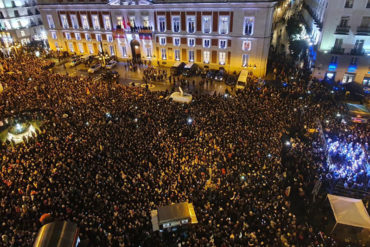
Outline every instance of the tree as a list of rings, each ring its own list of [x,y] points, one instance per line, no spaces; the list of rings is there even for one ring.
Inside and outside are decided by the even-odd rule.
[[[287,22],[286,30],[288,34],[290,40],[293,40],[293,37],[296,35],[301,33],[302,31],[302,27],[300,22],[297,17],[291,17]]]
[[[293,40],[295,41],[290,41],[289,46],[289,47],[292,57],[296,59],[297,58],[301,55],[302,51],[305,51],[307,48],[307,42],[304,40]]]

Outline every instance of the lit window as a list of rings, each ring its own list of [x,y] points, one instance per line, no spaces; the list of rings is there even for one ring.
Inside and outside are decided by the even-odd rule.
[[[219,64],[221,65],[225,65],[226,57],[226,53],[224,52],[220,52],[219,55]]]
[[[159,39],[160,45],[166,45],[166,37],[160,37]]]
[[[159,16],[158,19],[158,30],[161,32],[165,32],[166,30],[166,18],[163,16]]]
[[[116,18],[117,22],[117,25],[121,26],[122,29],[123,27],[122,17],[118,17]]]
[[[131,27],[135,27],[136,26],[135,17],[136,16],[131,16],[129,17],[129,21],[128,25]]]
[[[62,27],[66,29],[69,28],[69,27],[66,15],[61,15]]]
[[[250,51],[251,49],[251,41],[243,41],[242,50],[245,51]]]
[[[47,15],[47,19],[49,27],[49,28],[54,29],[55,29],[55,26],[54,21],[52,15]]]
[[[25,36],[25,33],[22,29],[20,33],[22,37]]]
[[[174,56],[176,61],[180,61],[180,50],[176,49],[175,51],[174,49]]]
[[[189,62],[194,62],[194,51],[190,50],[189,51]]]
[[[83,43],[82,45],[82,43],[78,43],[78,45],[80,53],[84,53]]]
[[[121,46],[122,53],[122,57],[127,57],[127,51],[125,46]]]
[[[81,16],[83,29],[89,29],[89,25],[88,20],[86,15],[83,15]]]
[[[203,33],[207,34],[211,33],[211,16],[203,16],[202,19],[202,23]]]
[[[81,40],[81,38],[80,33],[75,33],[75,39],[77,40]]]
[[[101,34],[96,34],[96,39],[98,42],[102,41],[102,39]]]
[[[143,19],[143,26],[145,27],[149,27],[149,17],[148,16],[144,16]]]
[[[73,29],[78,29],[79,27],[78,28],[78,23],[76,15],[71,15],[71,21]]]
[[[110,55],[113,56],[115,56],[114,48],[111,44],[111,46],[109,46],[110,51]]]
[[[219,28],[220,26],[219,31],[219,33],[222,34],[228,34],[229,30],[229,17],[227,16],[222,16],[220,17]]]
[[[173,17],[172,18],[172,26],[173,32],[177,32],[176,33],[180,32],[180,18],[179,16],[175,16]]]
[[[222,49],[226,49],[227,47],[227,40],[219,40],[219,48]]]
[[[94,54],[93,45],[92,44],[88,44],[89,52],[90,54]]]
[[[105,30],[111,30],[111,26],[110,17],[108,16],[104,16],[104,26]]]
[[[113,42],[113,38],[111,34],[107,34],[107,38],[108,42]]]
[[[193,38],[188,38],[188,46],[190,47],[194,47],[195,45],[195,39]]]
[[[248,66],[248,62],[249,56],[247,54],[243,54],[242,57],[242,67],[247,67]]]
[[[251,35],[253,34],[254,24],[254,18],[252,17],[245,17],[244,24],[244,35]]]
[[[210,51],[204,51],[204,60],[203,58],[204,63],[209,64],[210,58]]]
[[[147,58],[151,58],[152,56],[152,48],[150,47],[146,47],[146,54]]]
[[[71,53],[74,53],[74,50],[73,43],[69,43],[69,49]]]
[[[187,19],[187,32],[190,33],[194,33],[195,31],[195,17],[193,16],[188,16]]]
[[[71,34],[69,33],[65,33],[66,39],[69,40],[71,39]]]
[[[166,60],[167,58],[166,49],[164,48],[161,49],[161,54],[162,60]]]
[[[97,15],[93,15],[92,17],[93,23],[93,28],[96,30],[100,29],[100,24],[98,18],[98,16]]]
[[[174,38],[174,45],[176,46],[180,46],[180,38]]]
[[[51,32],[52,39],[56,40],[57,39],[57,35],[56,32]]]
[[[210,48],[210,39],[203,39],[203,47],[206,48]]]
[[[90,34],[86,33],[85,36],[85,37],[87,41],[91,41],[91,37]]]

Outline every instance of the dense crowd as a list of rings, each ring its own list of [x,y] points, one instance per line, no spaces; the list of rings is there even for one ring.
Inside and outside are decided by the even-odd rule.
[[[165,100],[166,92],[150,92],[144,89],[109,84],[102,82],[94,84],[84,79],[56,74],[41,70],[40,61],[33,56],[1,59],[4,71],[0,78],[5,89],[0,96],[0,116],[16,117],[19,113],[44,119],[37,137],[19,145],[1,144],[0,199],[0,222],[1,246],[31,246],[40,226],[39,217],[47,212],[57,219],[67,219],[78,224],[81,238],[88,239],[97,246],[337,246],[336,242],[322,232],[321,226],[311,226],[309,219],[312,187],[319,178],[325,176],[323,165],[325,157],[318,133],[309,134],[308,129],[317,128],[316,119],[323,119],[339,111],[344,111],[320,83],[313,83],[310,89],[312,93],[307,95],[307,83],[298,80],[286,87],[258,87],[250,86],[234,97],[226,97],[219,95],[199,95],[189,106]],[[165,234],[161,237],[152,231],[150,211],[160,206],[183,201],[193,202],[199,223],[189,227],[188,231]]]

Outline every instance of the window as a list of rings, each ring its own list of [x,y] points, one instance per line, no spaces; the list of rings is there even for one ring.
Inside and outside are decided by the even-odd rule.
[[[248,66],[248,62],[249,56],[247,54],[243,54],[242,57],[242,67],[247,67]]]
[[[175,16],[173,17],[172,18],[172,28],[173,32],[177,32],[176,33],[180,32],[180,18],[179,16]]]
[[[86,33],[85,32],[85,37],[87,41],[91,41],[91,37],[90,34]]]
[[[71,53],[74,53],[74,50],[73,43],[69,43],[69,49]]]
[[[195,45],[195,39],[193,38],[188,38],[188,46],[190,47],[194,47]]]
[[[219,64],[221,65],[225,65],[226,55],[226,53],[224,52],[220,52],[219,55]]]
[[[202,19],[202,27],[203,33],[207,34],[211,33],[211,16],[203,16]]]
[[[205,64],[209,64],[210,58],[210,51],[204,51],[203,56],[204,54],[204,56],[203,60]]]
[[[101,34],[96,34],[96,39],[98,42],[102,41],[102,39]]]
[[[227,16],[222,16],[220,17],[219,26],[219,34],[228,34],[229,28],[229,17]]]
[[[242,50],[245,51],[250,51],[251,49],[251,41],[243,41]]]
[[[78,23],[76,15],[71,15],[71,21],[73,29],[78,29],[79,27],[78,28]]]
[[[332,56],[331,59],[330,63],[333,64],[337,64],[338,57],[336,56]]]
[[[346,0],[345,4],[345,8],[352,8],[353,6],[353,4],[354,0]]]
[[[336,39],[335,41],[334,48],[336,49],[340,49],[341,48],[343,43],[343,39]]]
[[[92,44],[88,44],[89,53],[92,54],[94,53],[93,46]]]
[[[160,37],[159,40],[160,45],[166,45],[166,37]]]
[[[135,17],[136,16],[130,16],[129,19],[129,23],[128,23],[130,27],[135,27],[136,26]]]
[[[62,27],[66,29],[69,28],[69,27],[66,15],[61,15],[60,18],[61,16],[62,26]]]
[[[70,40],[71,38],[71,34],[67,32],[65,34],[67,40]]]
[[[82,45],[82,43],[78,43],[78,45],[80,53],[84,53],[83,43]]]
[[[110,51],[110,55],[113,56],[115,56],[114,48],[111,44],[111,46],[109,46]]]
[[[253,34],[254,22],[254,18],[252,17],[245,17],[244,24],[244,35],[251,35]]]
[[[190,50],[189,51],[189,62],[194,62],[194,51]]]
[[[166,60],[167,58],[166,49],[164,48],[161,49],[161,54],[162,60]]]
[[[24,35],[25,37],[25,33],[22,29],[20,33],[22,38]]]
[[[348,27],[349,18],[347,15],[346,17],[342,17],[340,23],[340,25],[338,26],[343,27]]]
[[[203,39],[203,47],[206,48],[210,48],[210,39]]]
[[[94,15],[92,17],[93,22],[93,26],[94,30],[96,30],[100,29],[100,24],[99,23],[98,16]]]
[[[122,54],[123,57],[127,57],[127,51],[125,46],[121,46]]]
[[[147,16],[145,16],[144,15],[143,20],[142,22],[144,27],[149,27],[149,17]]]
[[[54,29],[55,29],[55,26],[54,21],[52,15],[47,15],[47,19],[49,27],[49,28]]]
[[[147,58],[151,58],[152,56],[152,48],[150,47],[146,47],[146,52]]]
[[[366,8],[370,8],[370,0],[368,0],[366,7]]]
[[[370,16],[364,16],[362,19],[360,27],[369,28],[370,26]]]
[[[81,38],[80,33],[75,33],[75,39],[77,40],[81,40]]]
[[[364,40],[356,40],[354,48],[354,51],[357,53],[362,53],[364,44]]]
[[[113,38],[111,34],[107,34],[107,38],[108,42],[113,42]]]
[[[165,32],[166,30],[166,18],[163,16],[159,16],[158,19],[158,28],[159,32]]]
[[[174,49],[174,56],[176,61],[180,61],[180,50],[176,49],[175,51]]]
[[[118,17],[116,18],[117,22],[117,25],[121,26],[122,29],[123,27],[122,17]]]
[[[174,38],[174,46],[180,46],[180,38]]]
[[[105,30],[111,30],[112,29],[111,26],[110,17],[105,15],[104,18],[104,26]]]
[[[83,15],[81,16],[83,29],[89,29],[89,25],[88,20],[86,15]]]
[[[357,57],[352,57],[351,60],[350,65],[357,65],[358,59]]]
[[[227,47],[227,40],[219,40],[219,48],[222,49],[226,49]]]
[[[51,35],[52,39],[56,40],[57,39],[57,35],[56,32],[51,32]]]
[[[190,33],[194,33],[195,31],[195,17],[193,16],[188,16],[187,19],[187,32]]]

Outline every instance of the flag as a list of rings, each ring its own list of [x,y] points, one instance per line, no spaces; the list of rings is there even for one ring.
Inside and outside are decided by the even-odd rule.
[[[124,18],[123,17],[122,23],[123,29],[126,29],[127,27],[126,23]]]
[[[128,17],[127,20],[127,25],[128,27],[132,27],[131,23]]]

